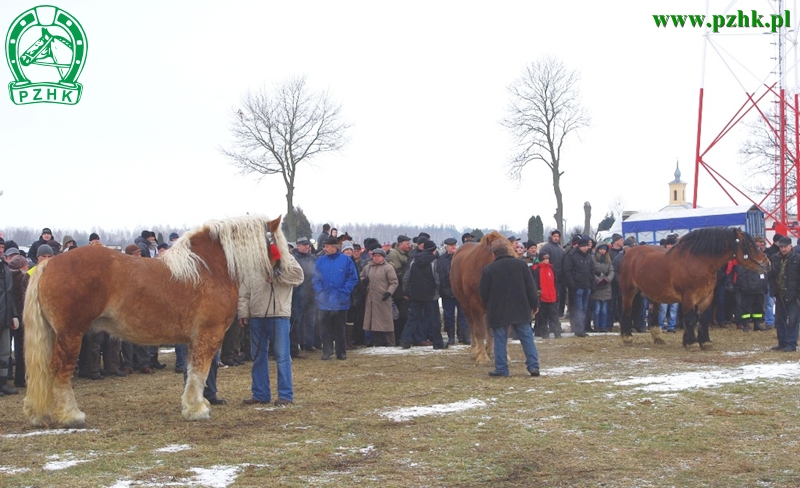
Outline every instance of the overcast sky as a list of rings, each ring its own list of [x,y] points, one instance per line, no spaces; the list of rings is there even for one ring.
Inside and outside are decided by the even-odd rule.
[[[562,159],[565,214],[569,228],[583,221],[583,202],[592,202],[595,225],[615,198],[624,198],[628,210],[653,211],[668,204],[668,187],[678,159],[691,194],[703,45],[700,29],[655,28],[652,14],[704,14],[704,2],[687,0],[627,1],[418,1],[396,2],[354,1],[52,1],[77,18],[88,36],[88,56],[81,78],[84,93],[78,105],[13,105],[6,90],[0,98],[0,143],[3,174],[0,185],[0,231],[10,226],[138,229],[158,224],[191,227],[210,219],[256,213],[274,216],[285,211],[285,190],[281,177],[242,176],[218,151],[230,145],[230,117],[245,92],[305,74],[312,89],[327,90],[341,103],[345,120],[352,124],[347,147],[341,153],[322,155],[299,169],[295,199],[312,222],[442,223],[465,227],[524,229],[530,215],[541,214],[546,226],[554,225],[555,200],[548,170],[542,163],[531,163],[518,184],[505,176],[514,143],[500,123],[509,100],[507,88],[535,58],[551,54],[581,73],[582,100],[592,117],[592,125],[566,141]],[[754,28],[750,37],[715,36],[719,51],[736,53],[745,68],[738,82],[711,49],[705,65],[706,104],[705,146],[743,102],[744,89],[755,90],[769,73],[774,39]],[[734,129],[706,159],[736,184],[745,183],[736,152],[746,129]],[[18,15],[39,2],[4,0],[0,4],[0,28],[6,29]],[[706,176],[701,179],[700,206],[731,204]],[[737,8],[770,10],[772,2],[755,0]],[[711,2],[711,14],[726,9],[730,2]],[[14,78],[4,67],[4,86]]]

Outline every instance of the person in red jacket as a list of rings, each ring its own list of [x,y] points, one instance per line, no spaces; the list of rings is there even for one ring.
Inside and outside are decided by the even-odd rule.
[[[539,255],[540,262],[531,268],[534,278],[540,291],[540,305],[539,312],[536,319],[536,326],[534,332],[535,337],[549,338],[549,333],[552,332],[555,338],[560,338],[562,334],[562,328],[558,316],[558,308],[559,300],[557,291],[559,286],[556,282],[555,273],[550,262],[550,257],[549,253],[545,252]]]

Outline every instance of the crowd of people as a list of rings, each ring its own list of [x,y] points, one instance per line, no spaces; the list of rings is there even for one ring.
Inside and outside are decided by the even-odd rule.
[[[452,236],[438,246],[425,231],[414,237],[399,235],[392,245],[367,237],[362,244],[340,238],[336,229],[325,223],[315,249],[308,237],[299,237],[281,261],[281,272],[263,283],[245,283],[240,285],[238,313],[213,361],[204,395],[212,405],[226,403],[216,392],[217,366],[236,366],[252,361],[252,395],[244,404],[293,404],[292,362],[319,351],[321,360],[347,360],[347,351],[357,347],[429,347],[446,350],[451,344],[471,344],[466,318],[450,284],[451,262],[460,242]],[[478,290],[487,307],[487,324],[495,338],[495,367],[490,376],[509,376],[505,345],[509,330],[520,340],[526,356],[526,370],[533,376],[539,376],[539,359],[534,339],[562,338],[561,318],[569,317],[570,331],[577,337],[612,331],[621,314],[619,271],[627,249],[640,244],[615,233],[609,241],[596,243],[586,235],[575,235],[565,244],[559,230],[553,230],[545,244],[510,236],[512,254],[504,241],[490,247],[495,261],[484,269]],[[769,249],[763,237],[755,236],[756,244],[773,261],[769,277],[731,262],[718,271],[714,302],[708,313],[716,326],[735,326],[743,331],[777,329],[778,344],[772,349],[789,352],[797,349],[800,302],[800,256],[788,238],[778,235]],[[74,239],[66,235],[60,244],[46,227],[25,254],[15,242],[0,240],[2,279],[0,302],[0,396],[17,394],[25,385],[23,308],[28,280],[39,263],[78,248]],[[95,380],[127,376],[135,371],[149,375],[168,366],[159,360],[159,347],[130,344],[101,331],[89,331],[83,339],[75,375]],[[172,232],[169,242],[157,244],[155,233],[145,230],[123,252],[138,259],[158,259],[180,236]],[[657,326],[670,333],[681,327],[679,304],[663,304],[657,311],[645,306],[641,317],[635,317],[635,330],[645,332],[648,313],[657,318]],[[176,344],[175,372],[186,375],[187,344]],[[277,399],[272,403],[268,357],[274,357],[277,373]],[[667,250],[678,243],[675,235],[660,242]],[[99,235],[92,233],[89,246],[102,245]],[[461,244],[474,241],[473,234],[462,234]]]

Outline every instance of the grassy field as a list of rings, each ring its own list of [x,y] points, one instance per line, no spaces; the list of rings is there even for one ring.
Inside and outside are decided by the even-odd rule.
[[[538,341],[542,376],[534,379],[526,373],[519,344],[511,344],[511,378],[489,378],[488,367],[474,367],[463,345],[449,350],[368,348],[349,352],[347,361],[319,361],[319,352],[293,364],[296,405],[288,407],[247,407],[240,402],[250,396],[250,365],[220,370],[218,386],[229,405],[214,407],[209,421],[187,422],[180,419],[181,375],[172,373],[173,356],[163,355],[170,367],[156,374],[73,382],[79,406],[87,413],[88,429],[75,431],[33,429],[22,415],[22,395],[0,398],[0,487],[140,487],[168,486],[251,487],[268,486],[493,487],[568,486],[645,487],[653,486],[768,487],[800,487],[800,353],[770,352],[775,333],[713,329],[714,351],[682,348],[680,335],[667,335],[667,346],[653,346],[649,334],[634,334],[634,346],[623,346],[616,333]]]

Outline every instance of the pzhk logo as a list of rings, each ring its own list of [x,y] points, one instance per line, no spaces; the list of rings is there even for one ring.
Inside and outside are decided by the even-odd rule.
[[[9,83],[9,90],[12,101],[18,105],[37,103],[52,103],[74,105],[80,100],[82,87],[77,80],[85,64],[88,46],[85,31],[72,15],[54,6],[38,6],[24,12],[15,19],[8,31],[6,39],[6,60],[16,81]]]

